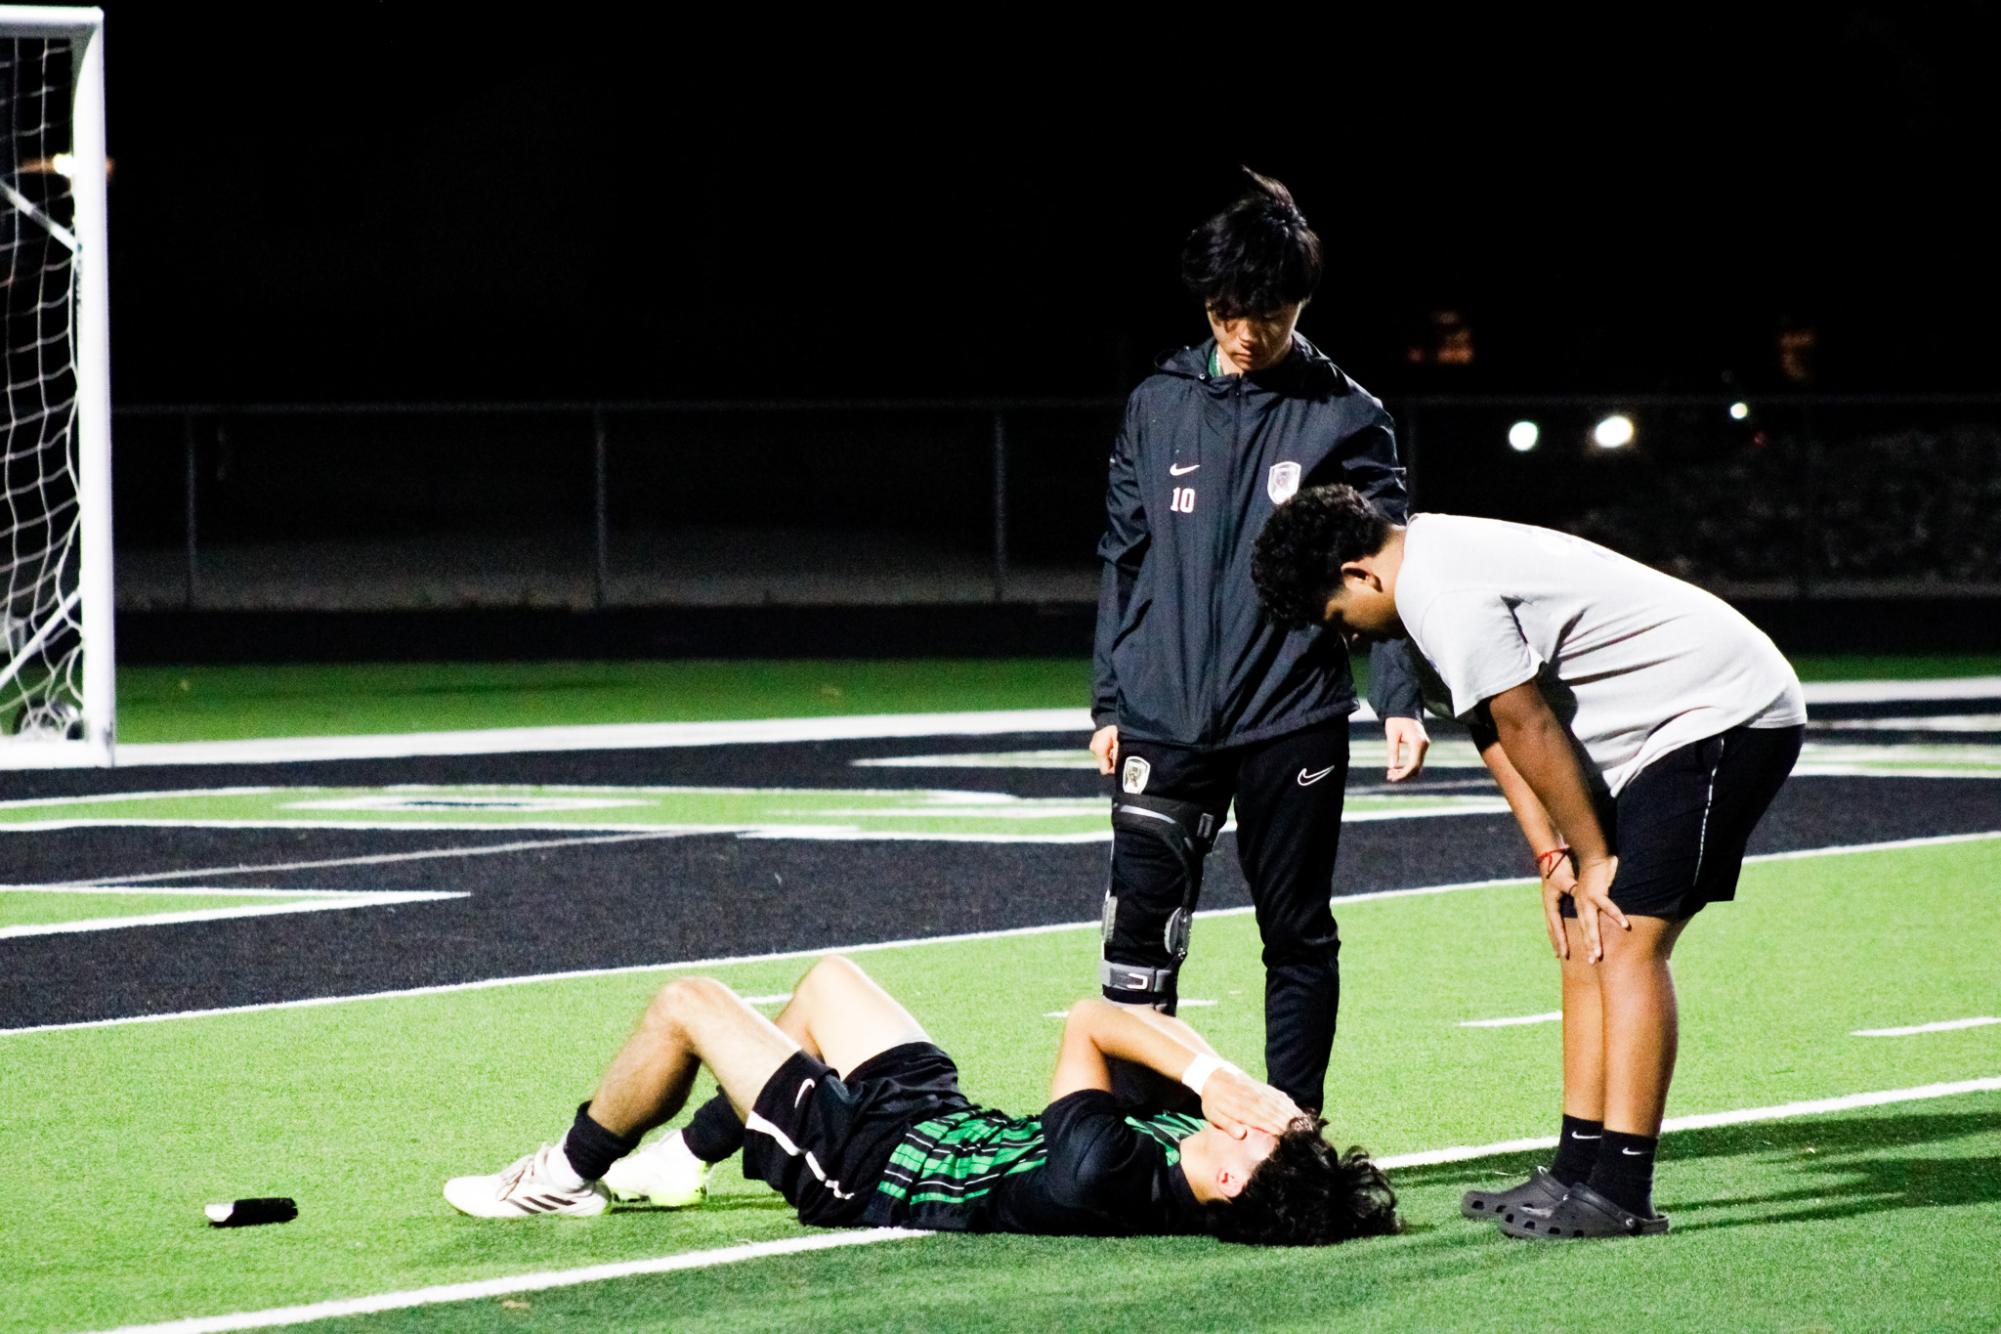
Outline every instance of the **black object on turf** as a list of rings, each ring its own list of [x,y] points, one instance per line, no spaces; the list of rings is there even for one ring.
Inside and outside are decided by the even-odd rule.
[[[209,1206],[207,1210],[211,1225],[215,1227],[240,1227],[289,1222],[298,1216],[298,1209],[294,1199],[283,1197],[256,1197],[239,1199],[226,1206]]]

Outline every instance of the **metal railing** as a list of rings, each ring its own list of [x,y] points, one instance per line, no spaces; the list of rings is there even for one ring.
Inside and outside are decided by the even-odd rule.
[[[1107,448],[1121,416],[1119,399],[1048,399],[137,405],[115,411],[120,606],[210,608],[712,605],[800,602],[1077,601],[1091,598]],[[2001,593],[2001,396],[1791,395],[1748,399],[1738,418],[1728,396],[1420,396],[1390,401],[1416,498],[1424,508],[1486,514],[1572,529],[1713,586],[1813,597],[1861,587],[1975,594]],[[1614,411],[1632,417],[1638,436],[1622,450],[1587,444],[1593,423]],[[1506,443],[1514,422],[1536,421],[1542,441],[1525,454]]]

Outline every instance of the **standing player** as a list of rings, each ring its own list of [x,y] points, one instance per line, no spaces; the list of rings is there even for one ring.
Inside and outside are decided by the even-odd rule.
[[[1668,962],[1680,933],[1706,904],[1732,899],[1749,836],[1798,758],[1805,727],[1804,697],[1792,668],[1763,632],[1714,596],[1588,542],[1546,529],[1455,515],[1419,514],[1400,528],[1347,486],[1303,491],[1264,528],[1253,574],[1272,615],[1288,623],[1325,624],[1367,639],[1407,635],[1437,674],[1453,715],[1467,720],[1529,843],[1541,873],[1546,923],[1562,972],[1563,1118],[1554,1162],[1508,1192],[1468,1192],[1461,1205],[1468,1217],[1493,1216],[1514,1237],[1567,1238],[1665,1233],[1669,1219],[1652,1208],[1653,1163],[1677,1046],[1677,1006]]]
[[[1238,856],[1256,906],[1266,969],[1267,1077],[1303,1106],[1320,1108],[1339,1001],[1338,934],[1329,906],[1348,762],[1348,716],[1356,707],[1346,648],[1338,635],[1276,626],[1260,613],[1249,576],[1253,544],[1269,515],[1302,485],[1345,479],[1398,519],[1407,504],[1390,418],[1377,401],[1294,330],[1323,272],[1320,242],[1282,184],[1247,171],[1251,190],[1190,234],[1182,253],[1183,283],[1204,309],[1214,338],[1165,357],[1130,397],[1110,462],[1102,584],[1095,643],[1092,753],[1114,781],[1112,870],[1104,912],[1102,987],[1107,999],[1172,1012],[1205,857],[1235,800]],[[1417,774],[1428,743],[1402,646],[1372,656],[1372,699],[1386,723],[1392,781]]]
[[[1072,1007],[1060,1040],[1047,1110],[1019,1119],[973,1104],[959,1092],[956,1067],[904,1008],[848,960],[829,957],[805,973],[774,1024],[713,979],[687,978],[663,987],[560,1145],[546,1146],[498,1174],[454,1178],[443,1189],[448,1203],[471,1216],[502,1219],[603,1213],[615,1168],[647,1131],[683,1106],[701,1065],[719,1080],[743,1150],[745,1172],[779,1189],[805,1224],[1073,1234],[1209,1233],[1250,1244],[1311,1245],[1400,1230],[1393,1194],[1379,1169],[1357,1149],[1340,1156],[1321,1138],[1319,1121],[1223,1061],[1190,1027],[1166,1016],[1134,1013],[1093,998]],[[1186,1085],[1210,1122],[1178,1111],[1135,1112],[1112,1101],[1110,1068],[1123,1061]]]

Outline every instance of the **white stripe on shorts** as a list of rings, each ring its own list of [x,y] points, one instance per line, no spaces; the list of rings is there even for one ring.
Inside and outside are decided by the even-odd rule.
[[[846,1200],[854,1198],[852,1193],[843,1191],[838,1181],[829,1178],[813,1154],[800,1148],[777,1126],[752,1110],[746,1121],[745,1132],[762,1134],[772,1139],[784,1153],[791,1157],[801,1158],[812,1173],[837,1199]]]

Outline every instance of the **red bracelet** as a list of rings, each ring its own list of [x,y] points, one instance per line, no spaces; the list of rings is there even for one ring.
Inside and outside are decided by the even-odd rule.
[[[1546,879],[1554,868],[1551,859],[1567,856],[1571,851],[1568,845],[1563,845],[1541,853],[1536,856],[1536,863],[1540,877]]]

